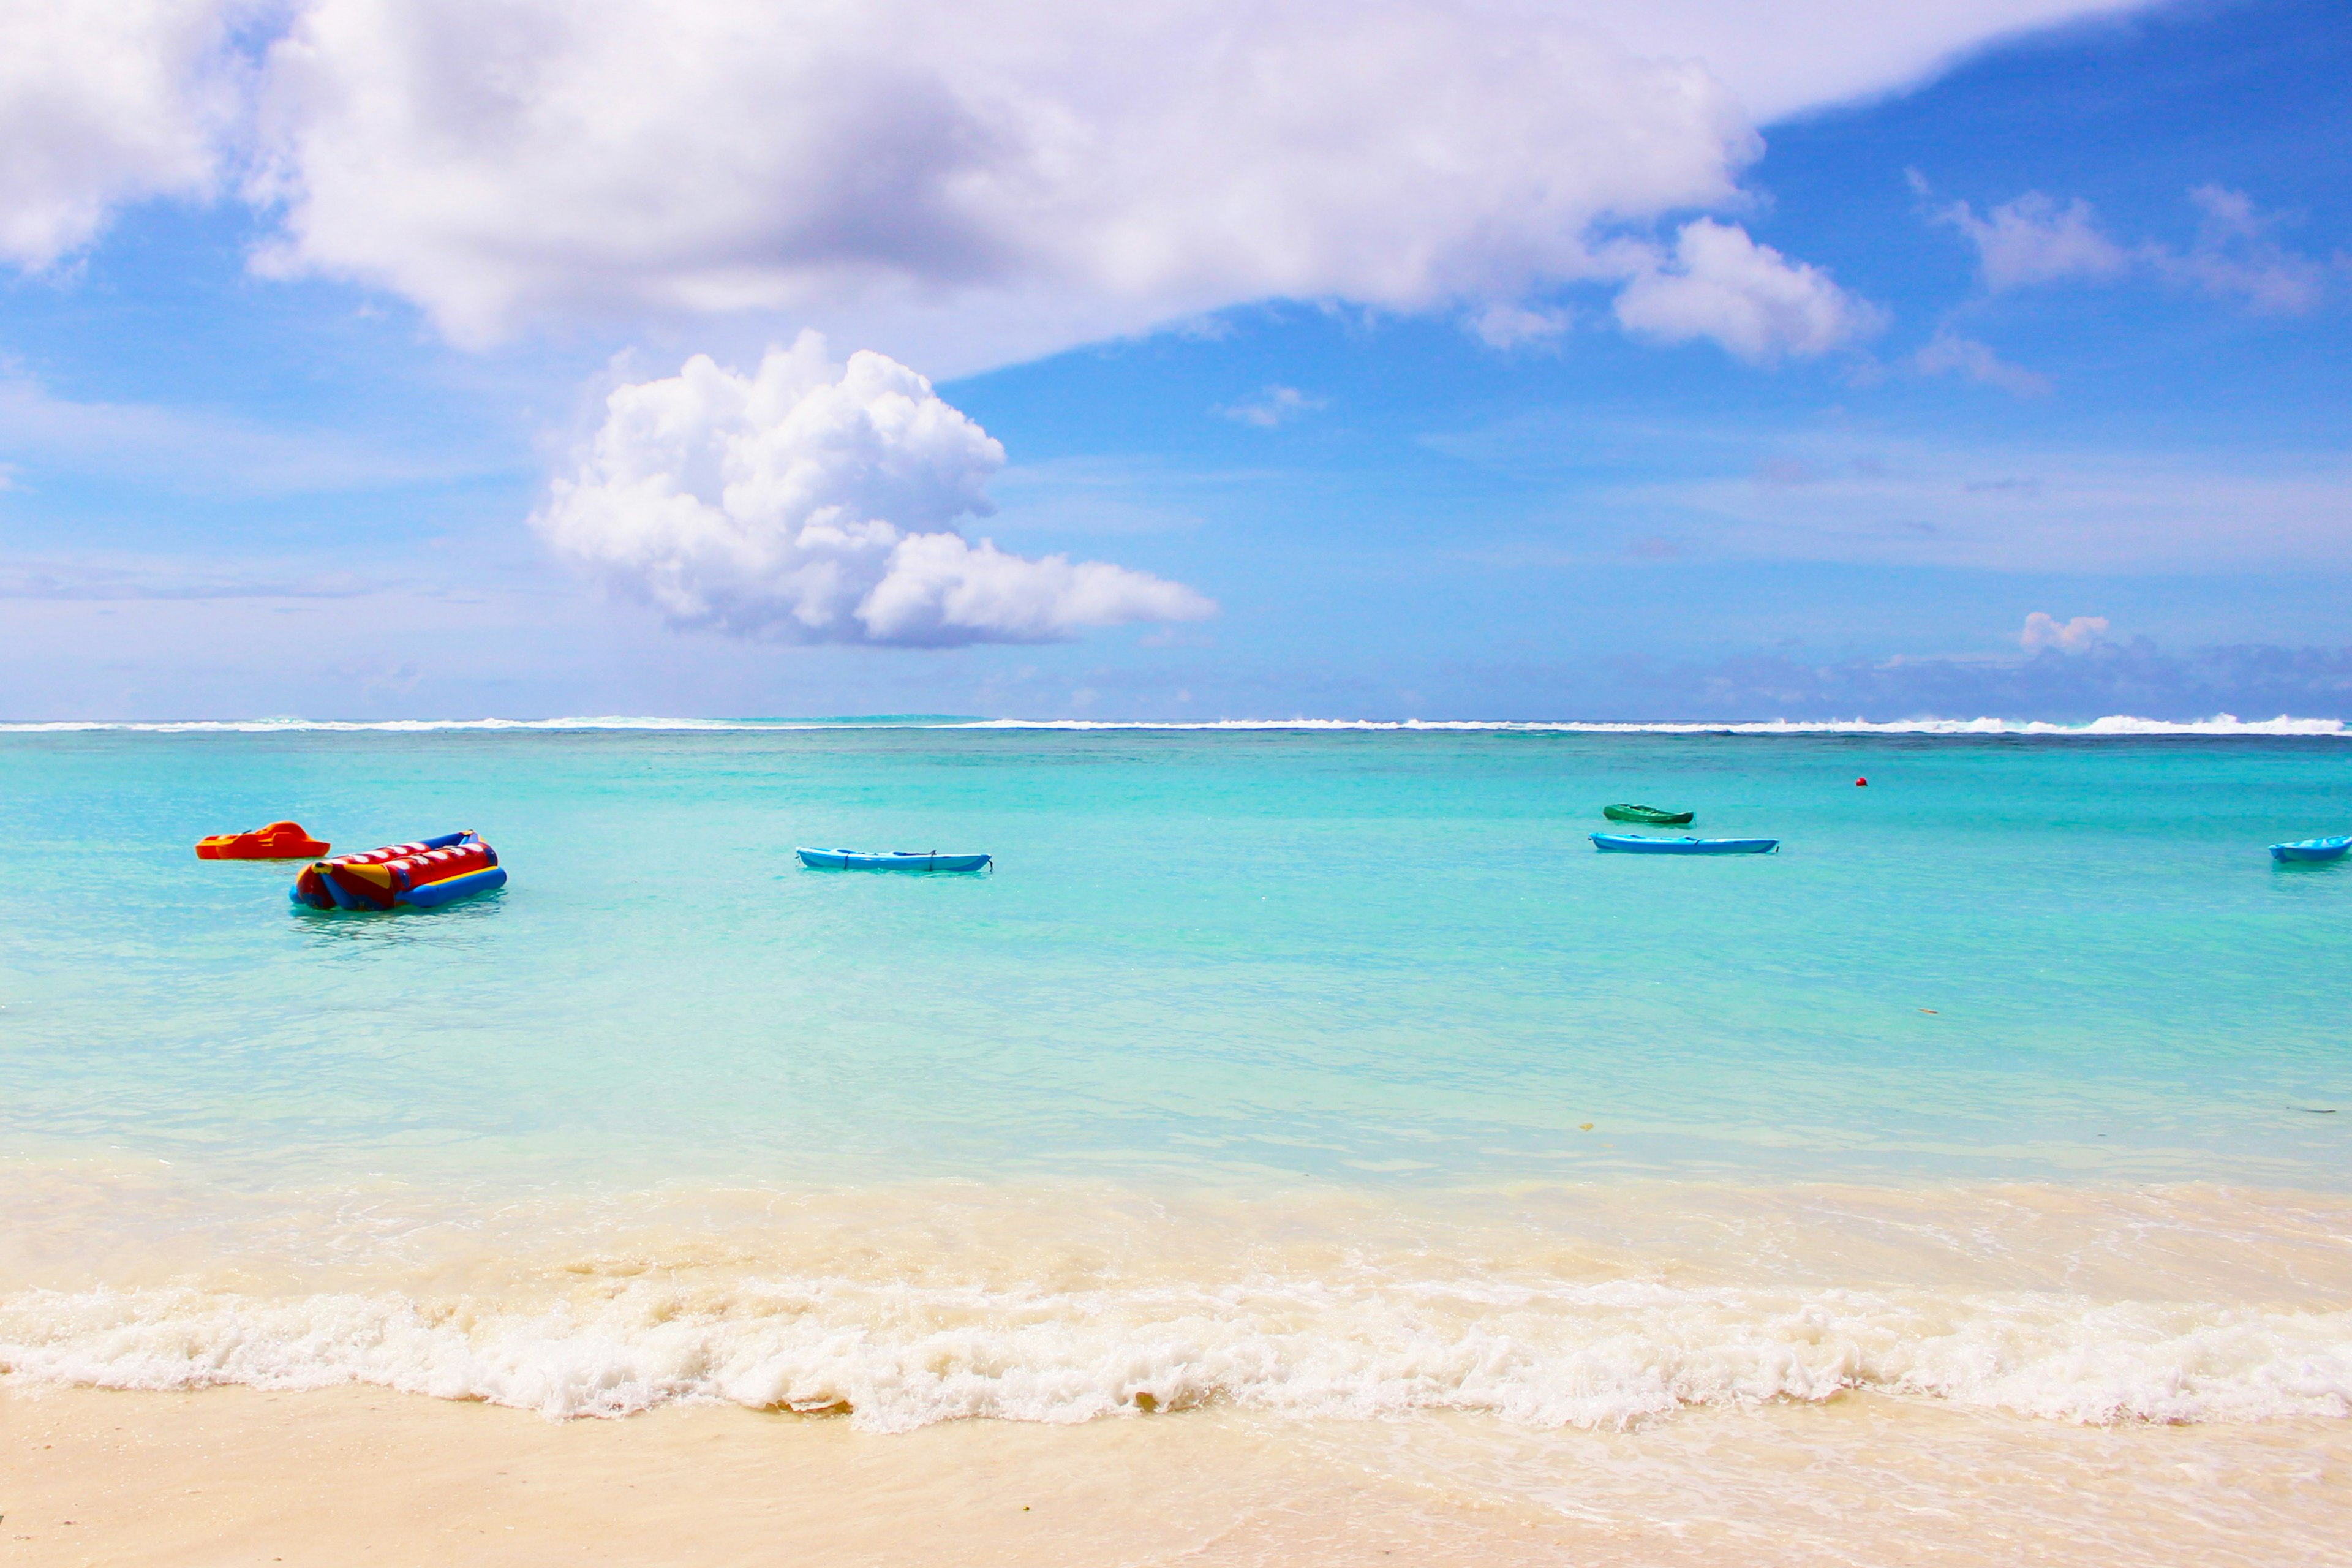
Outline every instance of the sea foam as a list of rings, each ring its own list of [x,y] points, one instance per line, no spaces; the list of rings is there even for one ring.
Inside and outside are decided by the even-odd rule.
[[[971,1416],[1059,1424],[1220,1402],[1305,1416],[1370,1418],[1437,1410],[1484,1412],[1527,1426],[1619,1426],[1693,1406],[1828,1399],[1846,1390],[1875,1390],[2070,1422],[2192,1422],[2352,1415],[2352,1313],[2109,1301],[2046,1294],[1944,1297],[1920,1292],[1693,1289],[1635,1279],[1579,1284],[1480,1280],[1336,1283],[1300,1277],[1188,1288],[1003,1290],[817,1278],[677,1283],[652,1277],[608,1280],[557,1300],[422,1300],[397,1293],[332,1293],[281,1298],[181,1289],[16,1294],[0,1302],[0,1357],[18,1379],[129,1389],[180,1389],[223,1384],[299,1390],[355,1381],[442,1398],[482,1400],[561,1416],[620,1416],[679,1400],[848,1415],[860,1428],[892,1432]]]

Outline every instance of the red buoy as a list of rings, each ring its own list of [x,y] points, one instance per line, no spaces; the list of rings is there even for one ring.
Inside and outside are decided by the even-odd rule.
[[[1868,783],[1867,777],[1858,777],[1854,782],[1857,787],[1866,787]]]

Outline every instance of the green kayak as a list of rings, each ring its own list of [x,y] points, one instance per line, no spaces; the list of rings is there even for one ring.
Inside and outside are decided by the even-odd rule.
[[[1603,816],[1611,820],[1656,826],[1685,826],[1694,822],[1695,813],[1689,811],[1673,812],[1642,805],[1616,804],[1603,807]]]

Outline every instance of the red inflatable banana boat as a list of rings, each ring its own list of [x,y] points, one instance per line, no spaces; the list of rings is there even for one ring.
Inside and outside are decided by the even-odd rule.
[[[503,886],[508,879],[494,850],[475,833],[468,831],[318,861],[299,874],[289,895],[293,903],[324,910],[387,910],[398,906],[432,908]]]
[[[330,843],[311,837],[299,824],[289,821],[278,821],[249,832],[209,836],[198,841],[194,851],[201,859],[289,859],[313,858],[329,853]]]

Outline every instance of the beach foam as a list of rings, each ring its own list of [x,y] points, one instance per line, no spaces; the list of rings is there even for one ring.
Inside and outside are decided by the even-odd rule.
[[[376,1294],[271,1299],[179,1289],[79,1294],[26,1291],[0,1303],[0,1355],[24,1378],[131,1390],[228,1384],[290,1390],[356,1382],[444,1398],[479,1399],[558,1416],[624,1415],[682,1399],[851,1415],[861,1428],[894,1432],[969,1416],[1061,1423],[1223,1402],[1308,1416],[1365,1418],[1430,1410],[1479,1411],[1533,1426],[1614,1426],[1696,1405],[1825,1399],[1848,1389],[1929,1396],[1968,1406],[2077,1422],[2249,1420],[2352,1414],[2352,1312],[2301,1313],[2072,1299],[1695,1290],[1631,1281],[1589,1288],[1457,1284],[1405,1289],[1273,1279],[1218,1290],[991,1294],[816,1279],[748,1279],[724,1288],[630,1279],[602,1299],[535,1307]]]
[[[673,1194],[615,1208],[510,1207],[502,1217],[395,1215],[380,1205],[266,1205],[197,1235],[187,1194],[150,1205],[188,1236],[184,1250],[142,1245],[134,1270],[70,1262],[92,1203],[131,1215],[154,1194],[87,1187],[68,1205],[18,1193],[29,1223],[0,1302],[0,1361],[26,1381],[153,1390],[228,1384],[292,1390],[353,1382],[568,1415],[624,1415],[679,1401],[849,1415],[862,1429],[896,1432],[968,1416],[1055,1423],[1218,1404],[1310,1417],[1361,1419],[1433,1411],[1476,1412],[1532,1428],[1621,1426],[1693,1407],[1820,1401],[1857,1389],[2070,1422],[2207,1422],[2352,1415],[2352,1321],[2340,1245],[2352,1204],[2213,1190],[2084,1195],[2055,1189],[1952,1189],[1910,1194],[1828,1190],[1567,1189],[1514,1199],[1320,1194],[1211,1203],[1107,1190],[954,1187],[889,1192],[709,1196],[688,1225]],[[341,1258],[331,1275],[300,1258]]]

